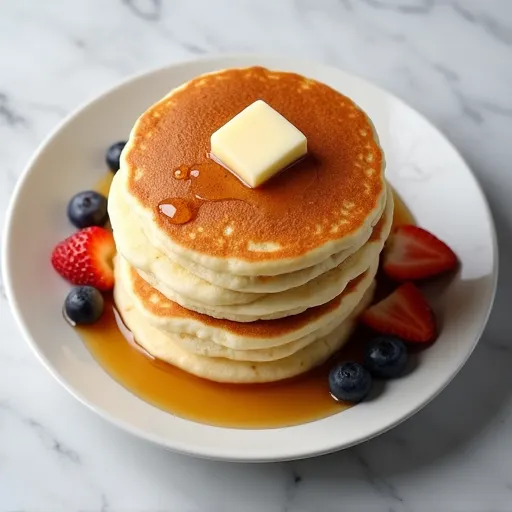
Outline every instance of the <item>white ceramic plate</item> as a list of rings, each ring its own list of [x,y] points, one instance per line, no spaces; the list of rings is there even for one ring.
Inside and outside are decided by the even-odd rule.
[[[6,290],[15,316],[28,342],[45,366],[63,386],[82,402],[111,422],[137,435],[177,451],[209,458],[242,461],[264,461],[300,458],[334,451],[366,440],[393,427],[419,410],[441,391],[461,368],[473,350],[485,326],[494,296],[497,273],[497,253],[494,226],[486,201],[473,175],[452,145],[423,117],[395,97],[367,82],[322,64],[279,58],[251,56],[226,56],[178,64],[131,79],[84,106],[65,120],[42,145],[28,166],[16,189],[8,215],[4,244],[3,265]],[[104,151],[109,144],[127,136],[136,118],[150,105],[174,87],[199,74],[217,69],[257,64],[276,69],[294,71],[327,83],[352,98],[369,114],[376,126],[386,155],[388,178],[405,200],[421,225],[443,239],[456,251],[462,263],[461,270],[435,304],[442,326],[441,335],[435,345],[421,354],[417,369],[405,378],[391,382],[379,398],[323,420],[284,429],[244,430],[218,428],[187,421],[164,412],[137,398],[114,381],[93,359],[79,338],[62,319],[61,309],[68,287],[51,268],[49,257],[54,244],[73,231],[65,216],[66,201],[77,191],[91,187],[105,172]]]

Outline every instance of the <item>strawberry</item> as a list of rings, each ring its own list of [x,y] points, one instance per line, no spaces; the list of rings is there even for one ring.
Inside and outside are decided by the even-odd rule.
[[[436,335],[436,322],[431,308],[417,287],[409,282],[402,285],[380,302],[372,306],[361,315],[361,322],[378,332],[397,336],[408,342],[426,342],[433,341]]]
[[[61,276],[75,285],[89,285],[103,291],[112,290],[114,283],[114,277],[112,265],[112,260],[116,250],[114,240],[111,232],[101,227],[93,226],[81,230],[61,242],[54,248],[51,258],[52,265]]]
[[[457,258],[455,254],[446,244],[424,229],[413,225],[402,225],[389,238],[383,254],[383,268],[385,273],[393,279],[401,281],[425,279],[452,270],[457,266]]]

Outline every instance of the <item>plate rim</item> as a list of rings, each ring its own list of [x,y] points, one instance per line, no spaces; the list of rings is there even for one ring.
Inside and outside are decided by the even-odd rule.
[[[295,460],[313,457],[342,450],[361,443],[385,433],[410,418],[438,396],[458,374],[474,351],[487,325],[495,302],[499,271],[499,248],[495,221],[486,195],[480,181],[452,141],[432,122],[422,113],[385,88],[371,81],[318,59],[314,60],[277,55],[253,53],[234,53],[232,54],[213,54],[197,57],[181,59],[163,66],[153,67],[128,76],[111,87],[83,101],[67,115],[44,137],[30,157],[16,183],[7,208],[2,239],[1,268],[6,295],[10,310],[23,337],[37,358],[62,387],[81,403],[105,420],[131,434],[174,452],[205,459],[236,462],[265,462]],[[230,61],[248,60],[246,66],[255,65],[255,61],[273,61],[282,65],[289,61],[293,67],[304,66],[321,66],[357,79],[391,98],[412,111],[441,136],[453,153],[457,155],[468,171],[468,176],[472,178],[483,205],[492,241],[492,282],[489,291],[489,299],[482,323],[475,332],[475,339],[457,368],[453,370],[449,378],[433,393],[405,414],[369,435],[359,437],[350,442],[343,442],[319,449],[299,449],[294,453],[245,457],[242,453],[223,453],[214,448],[208,450],[196,449],[194,445],[178,446],[140,428],[135,427],[121,418],[117,418],[106,408],[98,406],[83,395],[81,391],[63,377],[39,349],[38,344],[30,332],[23,318],[9,270],[10,266],[9,248],[15,213],[19,197],[39,158],[49,144],[58,137],[68,124],[88,108],[127,85],[141,79],[167,71],[200,63],[215,66],[219,69]],[[232,429],[225,427],[214,427],[206,425],[211,428],[218,428],[228,431]]]

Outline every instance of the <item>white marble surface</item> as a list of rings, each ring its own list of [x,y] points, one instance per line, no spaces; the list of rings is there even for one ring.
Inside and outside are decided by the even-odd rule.
[[[316,58],[366,77],[396,93],[433,120],[460,149],[478,175],[490,199],[499,230],[502,267],[497,302],[484,338],[465,368],[441,396],[413,418],[387,434],[351,450],[313,460],[274,465],[238,465],[201,461],[166,452],[115,429],[81,406],[49,376],[28,349],[12,319],[0,282],[0,512],[14,511],[153,512],[281,511],[298,512],[313,511],[507,512],[512,510],[512,349],[509,332],[512,274],[506,264],[511,260],[512,204],[512,140],[512,0],[145,0],[0,0],[0,217],[2,221],[14,185],[32,151],[59,120],[78,105],[126,77],[147,68],[206,53],[255,51]]]

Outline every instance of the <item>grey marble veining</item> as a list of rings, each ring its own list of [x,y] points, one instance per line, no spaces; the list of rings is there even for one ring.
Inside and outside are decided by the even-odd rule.
[[[70,110],[131,74],[201,54],[229,52],[277,53],[321,60],[367,78],[397,94],[434,121],[460,149],[484,186],[498,225],[502,266],[496,306],[482,341],[462,372],[436,400],[408,421],[383,436],[349,450],[313,460],[251,466],[201,461],[167,452],[127,435],[97,418],[59,387],[30,353],[10,315],[0,279],[0,512],[21,511],[82,512],[170,511],[367,512],[371,511],[400,512],[508,512],[512,510],[512,350],[509,303],[512,291],[512,274],[506,264],[512,260],[512,176],[509,164],[512,159],[512,2],[508,0],[191,0],[80,0],[70,1],[0,0],[0,220],[3,224],[8,200],[26,161],[43,138]]]

